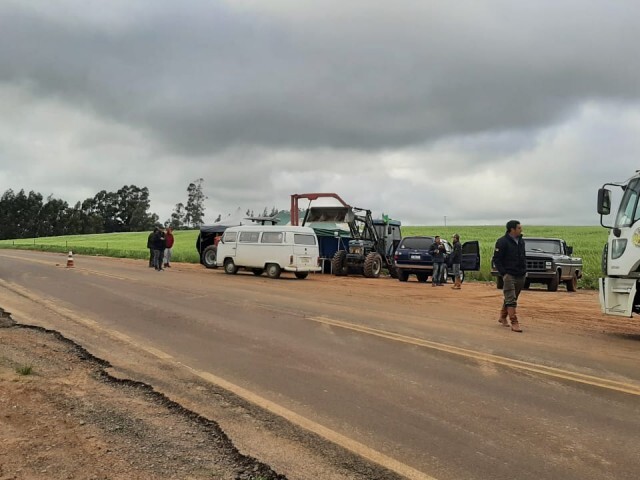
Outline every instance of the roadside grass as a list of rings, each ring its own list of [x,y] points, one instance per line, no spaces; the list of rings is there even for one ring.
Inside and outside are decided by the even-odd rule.
[[[16,368],[16,372],[20,375],[27,376],[32,374],[33,372],[33,367],[30,365],[24,365]]]
[[[72,251],[76,254],[109,256],[123,258],[148,259],[147,238],[150,232],[136,232],[132,233],[121,233],[33,238],[0,241],[0,248],[13,248],[65,253]],[[598,226],[587,227],[579,226],[532,226],[524,225],[524,236],[558,237],[566,240],[567,244],[574,247],[574,255],[582,257],[584,265],[583,277],[579,282],[579,288],[597,288],[597,279],[600,275],[601,254],[609,231]],[[403,235],[438,235],[449,240],[454,233],[459,233],[462,242],[476,240],[480,241],[481,259],[481,270],[477,272],[470,272],[466,278],[488,282],[494,278],[490,275],[490,265],[495,241],[506,232],[502,226],[407,226],[402,228]],[[174,232],[175,242],[173,250],[172,260],[177,262],[198,263],[199,259],[196,247],[199,230],[180,230]]]

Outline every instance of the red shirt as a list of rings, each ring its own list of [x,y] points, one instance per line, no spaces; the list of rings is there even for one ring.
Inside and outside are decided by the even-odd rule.
[[[165,237],[166,244],[166,248],[172,248],[172,247],[174,243],[174,237],[172,233],[166,232]]]

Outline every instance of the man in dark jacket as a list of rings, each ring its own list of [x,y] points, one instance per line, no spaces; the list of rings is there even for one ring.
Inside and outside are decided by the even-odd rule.
[[[429,248],[429,253],[431,256],[433,261],[432,286],[443,286],[443,277],[446,252],[445,247],[439,236],[435,236],[433,244]]]
[[[494,253],[493,261],[497,270],[502,277],[504,286],[503,288],[504,300],[500,315],[499,322],[504,326],[509,326],[507,319],[507,315],[511,323],[511,330],[515,332],[522,332],[518,321],[516,309],[518,297],[524,286],[526,274],[525,242],[522,236],[522,228],[520,222],[516,220],[510,220],[506,225],[506,231],[505,235],[497,240]]]
[[[158,228],[154,226],[154,230],[149,234],[147,243],[147,247],[149,250],[150,255],[149,262],[149,268],[154,267],[154,256],[153,239],[155,232],[157,232]]]
[[[157,271],[161,271],[164,270],[163,265],[164,250],[166,246],[165,234],[163,228],[158,228],[153,235],[152,241],[154,252],[154,266]]]

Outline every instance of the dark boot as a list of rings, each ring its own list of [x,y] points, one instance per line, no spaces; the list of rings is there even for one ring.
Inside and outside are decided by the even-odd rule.
[[[511,323],[511,331],[521,333],[523,330],[520,328],[518,320],[516,311],[516,307],[507,307],[507,308],[509,319]]]
[[[455,282],[453,286],[452,285],[452,289],[461,289],[461,281],[459,276],[458,275],[455,279]]]
[[[509,324],[507,320],[508,312],[507,307],[503,305],[500,314],[499,320],[498,320],[500,324],[505,327],[509,327]]]

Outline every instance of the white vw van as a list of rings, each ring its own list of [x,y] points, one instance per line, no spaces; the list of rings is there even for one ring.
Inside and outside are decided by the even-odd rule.
[[[310,227],[292,226],[239,226],[226,229],[217,249],[217,266],[224,266],[226,274],[236,274],[240,268],[251,271],[258,276],[266,271],[269,278],[278,278],[282,271],[294,272],[296,277],[300,279],[306,278],[309,272],[316,272],[322,270],[318,264],[319,250],[318,241],[314,231]]]

